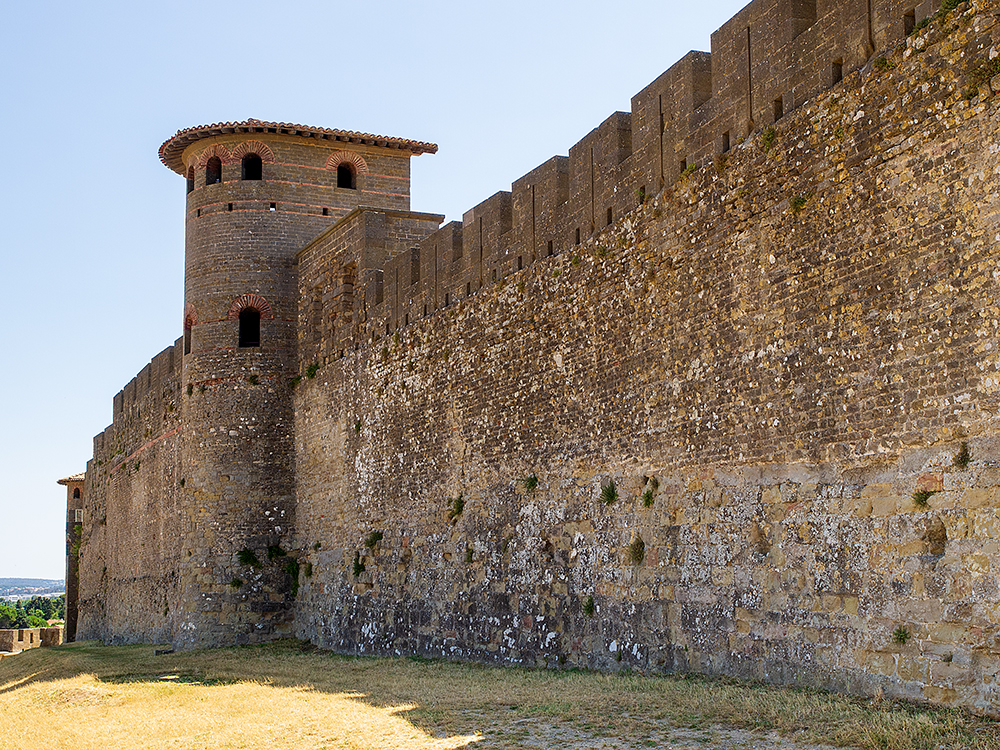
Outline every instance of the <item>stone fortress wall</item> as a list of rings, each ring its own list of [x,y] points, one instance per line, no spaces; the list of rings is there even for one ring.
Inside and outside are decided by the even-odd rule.
[[[499,192],[466,212],[461,223],[450,223],[417,242],[412,237],[388,238],[390,259],[369,252],[359,267],[358,248],[341,258],[343,267],[324,267],[320,275],[340,279],[349,296],[334,303],[355,310],[351,325],[338,327],[323,356],[340,352],[431,313],[543,258],[569,250],[634,209],[642,199],[675,182],[685,169],[708,166],[756,130],[772,126],[795,108],[874,60],[874,50],[887,51],[904,38],[908,27],[930,17],[940,5],[939,0],[759,0],[748,5],[712,35],[712,53],[691,52],[632,98],[632,112],[616,112],[570,149],[568,157],[556,156],[515,181],[510,192]],[[325,255],[348,229],[343,226],[336,236],[325,237],[300,257],[306,276],[320,274],[311,268],[317,254]],[[314,305],[329,283],[318,278],[308,304]],[[364,236],[372,239],[371,218]]]
[[[466,213],[461,224],[386,202],[340,209],[282,272],[279,285],[295,284],[294,360],[272,373],[288,382],[294,425],[288,459],[294,523],[246,535],[261,553],[269,532],[288,554],[241,573],[228,550],[192,571],[201,599],[176,582],[215,520],[185,478],[201,460],[186,417],[175,423],[174,398],[189,411],[201,395],[252,402],[245,384],[225,396],[223,378],[192,378],[178,345],[159,392],[145,386],[116,399],[116,421],[97,441],[88,474],[80,564],[81,632],[108,640],[184,640],[184,621],[199,608],[210,645],[227,642],[227,617],[271,597],[282,618],[260,638],[291,632],[329,648],[356,653],[415,653],[521,664],[698,671],[920,699],[996,712],[1000,662],[998,583],[1000,524],[996,259],[999,112],[988,78],[1000,31],[991,1],[964,4],[932,18],[941,3],[756,0],[712,36],[712,54],[691,53],[633,98],[632,114],[616,113],[562,157],[555,157]],[[213,472],[242,471],[235,443],[218,444]],[[126,550],[139,556],[135,577],[124,558],[101,564]],[[257,583],[225,593],[225,582],[235,575]],[[174,429],[191,441],[178,457]]]
[[[109,642],[131,642],[137,640],[170,641],[176,629],[182,510],[180,500],[180,461],[182,341],[164,350],[113,398],[113,423],[94,439],[94,455],[87,468],[82,507],[81,532],[77,545],[78,559],[74,561],[78,579],[77,622],[66,637],[100,638]],[[73,606],[67,591],[68,609]]]

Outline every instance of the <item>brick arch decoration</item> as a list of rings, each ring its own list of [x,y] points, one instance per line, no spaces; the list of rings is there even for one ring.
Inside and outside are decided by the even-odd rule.
[[[232,151],[231,156],[234,162],[240,162],[247,154],[257,154],[263,162],[274,163],[275,159],[274,155],[270,147],[266,144],[258,140],[241,141]]]
[[[189,303],[186,303],[184,309],[184,330],[189,330],[199,323],[197,311],[193,304]]]
[[[234,163],[233,157],[227,146],[220,144],[215,144],[202,151],[198,156],[196,164],[198,169],[206,168],[208,162],[212,157],[216,156],[220,158],[222,164],[227,165]]]
[[[355,171],[356,174],[370,174],[367,162],[358,154],[354,152],[346,150],[340,150],[331,154],[327,160],[326,165],[326,169],[335,170],[343,163],[349,163]]]
[[[266,299],[256,294],[245,294],[236,298],[231,305],[227,317],[228,320],[238,320],[240,312],[247,308],[251,308],[259,312],[262,320],[274,320],[272,308]]]

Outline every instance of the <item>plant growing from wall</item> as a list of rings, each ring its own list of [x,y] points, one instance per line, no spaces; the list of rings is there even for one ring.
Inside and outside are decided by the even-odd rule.
[[[321,542],[317,541],[311,546],[313,550],[317,551],[321,549]]]
[[[308,579],[312,577],[313,571],[313,564],[310,562],[305,562],[302,567],[304,577]]]
[[[465,561],[467,564],[471,564],[474,558],[473,555],[473,551],[472,547],[467,545],[465,552]]]
[[[773,127],[767,127],[762,131],[760,141],[761,146],[764,151],[768,151],[775,145],[777,133]]]
[[[589,617],[593,617],[595,612],[595,606],[593,596],[589,595],[585,601],[582,607],[584,614]]]
[[[366,569],[359,552],[356,552],[354,557],[353,564],[353,574],[355,578],[361,575]]]
[[[319,369],[319,365],[318,362],[314,362],[306,367],[305,374],[308,379],[314,379]]]
[[[257,374],[251,373],[247,378],[248,383],[251,385],[257,385],[259,381]]]
[[[238,561],[241,566],[248,566],[257,569],[261,568],[262,564],[253,551],[248,548],[244,548],[237,553],[237,557]]]
[[[886,72],[895,68],[896,64],[884,56],[876,59],[873,67],[879,72]]]
[[[280,545],[270,545],[267,550],[267,557],[270,562],[277,558],[286,556],[287,552],[280,547]]]
[[[364,541],[364,546],[372,550],[384,537],[383,533],[379,530],[374,530],[367,535]]]
[[[299,587],[299,581],[300,565],[297,560],[291,559],[284,565],[284,570],[291,578],[291,591],[293,597],[297,595]]]
[[[449,520],[455,520],[461,515],[464,510],[464,504],[463,494],[459,493],[458,497],[447,500],[451,505],[448,516]]]
[[[615,502],[618,498],[618,493],[617,488],[613,479],[611,479],[602,487],[600,495],[600,500],[604,505],[609,506]]]
[[[967,442],[962,442],[958,453],[954,456],[953,463],[954,467],[960,470],[966,470],[971,460],[971,453],[970,453]]]
[[[634,565],[638,565],[642,563],[645,555],[645,544],[643,539],[637,534],[628,547],[628,557],[630,562]]]
[[[647,508],[651,507],[654,503],[654,497],[658,489],[658,480],[654,477],[649,477],[646,482],[646,486],[641,496],[643,506]]]
[[[354,426],[354,430],[356,434],[359,434],[361,430],[362,424],[362,422],[360,418],[355,421]]]
[[[303,377],[300,375],[296,375],[289,379],[289,388],[294,390],[301,381]]]
[[[188,383],[186,387],[186,394],[190,397],[193,393],[194,387],[192,383]]]
[[[904,645],[911,639],[911,635],[907,628],[903,626],[897,626],[893,632],[892,637],[893,644]]]
[[[912,498],[915,505],[920,508],[926,508],[930,497],[937,493],[936,491],[930,490],[919,490],[913,493]]]
[[[799,214],[806,205],[811,197],[811,194],[808,193],[795,196],[791,201],[791,210],[793,214]]]
[[[205,384],[201,384],[200,386],[199,384],[199,393],[203,393],[207,390],[207,386]]]
[[[230,582],[229,586],[235,590],[239,590],[244,584],[243,580],[237,577],[233,577]]]
[[[519,480],[525,491],[530,492],[534,491],[537,487],[539,482],[537,475],[535,472]]]

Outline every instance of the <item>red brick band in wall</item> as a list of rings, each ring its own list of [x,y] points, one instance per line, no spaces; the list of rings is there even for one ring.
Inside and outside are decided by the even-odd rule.
[[[186,303],[184,310],[184,330],[190,330],[193,326],[198,324],[198,315],[196,309],[192,303]]]
[[[341,150],[335,152],[329,156],[326,165],[327,169],[335,170],[341,164],[347,162],[352,166],[357,174],[369,174],[369,169],[364,159],[358,154],[354,152],[346,150]]]
[[[237,320],[241,311],[247,308],[251,308],[259,312],[262,320],[274,320],[271,305],[261,296],[254,294],[244,294],[234,300],[229,310],[228,315],[228,320]]]
[[[255,154],[259,156],[263,162],[273,163],[275,159],[274,155],[269,146],[262,142],[257,140],[250,140],[239,143],[232,151],[232,158],[236,161],[240,161],[245,156],[249,154]]]
[[[221,144],[214,144],[199,154],[196,164],[197,168],[201,169],[206,167],[208,162],[211,158],[216,156],[220,158],[222,164],[233,164],[234,160],[232,154],[226,146]]]

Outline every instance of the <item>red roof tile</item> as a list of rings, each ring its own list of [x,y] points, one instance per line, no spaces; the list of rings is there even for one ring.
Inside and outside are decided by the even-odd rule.
[[[296,124],[278,123],[249,119],[241,122],[228,122],[205,125],[179,130],[174,136],[163,143],[159,150],[160,159],[167,167],[179,174],[184,174],[184,166],[181,162],[181,157],[186,147],[199,140],[219,135],[238,133],[281,133],[337,141],[357,143],[410,151],[414,155],[425,153],[436,153],[438,148],[436,144],[358,132],[320,128]]]

